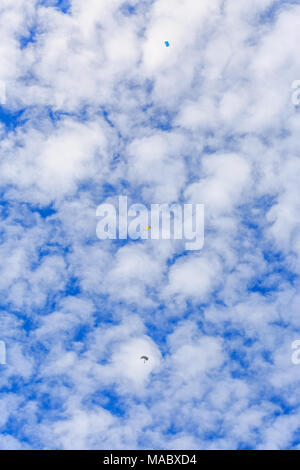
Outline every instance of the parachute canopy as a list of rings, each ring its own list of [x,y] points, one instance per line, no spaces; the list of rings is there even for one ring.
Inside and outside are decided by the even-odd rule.
[[[144,363],[150,359],[146,356],[141,356],[140,360],[141,359],[145,360],[144,361]]]

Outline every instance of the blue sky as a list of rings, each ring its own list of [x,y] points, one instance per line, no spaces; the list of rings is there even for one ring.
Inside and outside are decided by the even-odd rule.
[[[0,340],[6,343],[6,364],[0,364],[0,449],[299,449],[300,414],[299,389],[300,366],[292,363],[292,342],[300,338],[299,258],[300,254],[299,206],[299,108],[293,100],[293,82],[300,79],[299,42],[300,1],[247,0],[184,0],[123,0],[18,1],[2,0],[0,8],[0,79],[6,90],[6,101],[0,107]],[[205,241],[202,251],[186,251],[174,240],[98,240],[96,209],[100,203],[116,203],[119,195],[127,196],[130,203],[205,204]],[[144,354],[150,358],[146,364],[139,359]]]

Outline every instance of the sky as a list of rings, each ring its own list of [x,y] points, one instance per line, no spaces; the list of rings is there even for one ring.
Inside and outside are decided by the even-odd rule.
[[[295,81],[300,80],[300,1],[276,0],[0,0],[0,81],[5,84],[6,98],[0,107],[0,337],[6,347],[6,364],[0,364],[0,449],[300,449],[300,364],[292,360],[292,343],[300,338],[300,224],[299,160],[300,92]],[[121,194],[132,204],[173,203],[205,204],[205,241],[202,250],[188,251],[175,240],[98,240],[96,209],[102,203],[114,204]],[[139,360],[145,354],[150,361]]]

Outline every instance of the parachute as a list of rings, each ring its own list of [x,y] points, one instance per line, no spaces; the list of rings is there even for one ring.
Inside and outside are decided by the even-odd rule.
[[[141,358],[139,358],[144,360],[144,363],[147,363],[145,362],[149,360],[150,359],[146,356],[141,356]]]

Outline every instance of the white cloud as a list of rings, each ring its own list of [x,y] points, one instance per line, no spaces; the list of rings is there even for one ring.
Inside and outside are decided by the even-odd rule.
[[[8,364],[1,367],[2,404],[0,448],[219,448],[294,448],[299,419],[298,370],[291,362],[290,345],[299,335],[299,176],[298,149],[299,113],[291,99],[291,83],[299,78],[299,5],[264,0],[220,2],[184,0],[131,1],[132,13],[121,0],[72,0],[69,14],[35,0],[2,0],[0,8],[0,80],[6,83],[6,105],[1,107],[0,150],[0,258],[1,340],[6,340]],[[182,244],[167,240],[135,242],[101,241],[96,238],[96,206],[105,201],[114,202],[117,195],[127,195],[131,203],[155,203],[188,202],[205,204],[205,243],[201,252],[183,252]],[[16,424],[13,432],[5,425],[12,420]]]

